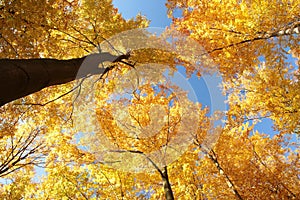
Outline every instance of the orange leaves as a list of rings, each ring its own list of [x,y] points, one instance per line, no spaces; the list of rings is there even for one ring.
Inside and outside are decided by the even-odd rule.
[[[296,178],[292,175],[284,176],[286,172],[285,170],[288,169],[294,173],[297,168],[297,166],[291,163],[287,162],[287,158],[283,155],[287,152],[280,146],[281,139],[278,137],[270,138],[257,132],[245,137],[244,132],[253,131],[244,124],[245,130],[238,128],[236,133],[224,131],[212,152],[207,152],[207,157],[200,163],[198,172],[208,172],[216,175],[206,176],[204,181],[205,185],[203,189],[204,193],[222,199],[219,192],[214,192],[221,190],[225,198],[233,196],[233,191],[230,185],[244,198],[264,198],[271,194],[275,198],[283,198],[289,196],[297,195],[295,188],[297,184]],[[213,171],[214,167],[207,169],[211,164],[218,165],[219,167],[219,171]],[[270,187],[278,187],[279,194],[269,190]],[[231,184],[225,184],[230,180]]]

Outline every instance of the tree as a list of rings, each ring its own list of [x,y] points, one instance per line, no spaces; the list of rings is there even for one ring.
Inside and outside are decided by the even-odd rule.
[[[69,122],[72,100],[69,94],[80,87],[73,82],[60,87],[55,85],[69,82],[75,79],[77,71],[83,60],[89,62],[84,55],[89,54],[89,58],[98,60],[117,61],[128,55],[113,55],[108,53],[90,54],[105,38],[128,29],[147,26],[147,22],[143,17],[139,16],[135,19],[125,21],[109,1],[99,3],[91,1],[82,2],[84,6],[78,1],[42,1],[34,3],[28,1],[24,2],[14,1],[2,1],[0,5],[1,15],[1,35],[0,39],[1,45],[1,57],[6,59],[1,59],[1,135],[1,176],[12,177],[13,183],[17,183],[18,173],[14,172],[19,170],[20,174],[33,173],[33,165],[45,165],[47,158],[61,140],[63,146],[68,147],[71,137],[60,133],[60,128],[51,126],[52,122],[61,124],[61,120]],[[104,69],[95,70],[96,66],[86,65],[90,67],[76,78],[80,78],[88,74],[103,73]],[[16,101],[9,105],[2,106],[8,102],[35,92],[53,85],[55,86],[45,89],[52,92],[43,91]],[[64,109],[60,109],[54,101],[57,100],[61,101],[64,96],[66,101],[70,100]],[[104,26],[99,27],[98,23],[104,22],[108,22],[109,27]],[[57,134],[56,141],[50,132]],[[10,198],[14,198],[13,191],[10,191]],[[110,26],[118,27],[115,31]],[[52,102],[49,106],[44,106]],[[52,115],[50,110],[54,111]],[[84,18],[81,16],[89,16]]]
[[[124,20],[109,0],[100,2],[91,0],[79,1],[6,1],[0,3],[1,17],[0,42],[1,46],[0,77],[1,106],[0,111],[0,152],[1,199],[8,199],[174,199],[298,199],[300,195],[299,162],[299,144],[292,138],[299,127],[299,81],[298,70],[299,58],[296,53],[299,49],[299,1],[197,1],[167,1],[170,18],[174,10],[182,10],[182,17],[173,19],[173,25],[166,32],[167,43],[162,43],[162,38],[143,32],[126,32],[128,37],[134,37],[134,44],[110,38],[124,31],[147,26],[148,22],[142,15],[130,20]],[[206,71],[222,74],[224,92],[228,97],[228,108],[224,127],[214,130],[208,108],[202,109],[201,104],[190,101],[186,93],[165,80],[166,70],[175,74],[177,64],[184,66],[188,76],[195,72],[200,76]],[[255,124],[266,118],[272,119],[278,134],[272,136],[256,131]],[[221,135],[212,147],[208,145],[210,132],[220,130]],[[144,49],[142,45],[126,54],[126,47],[139,45],[141,41],[150,41],[154,45]],[[190,45],[187,38],[204,47],[206,51],[200,53],[196,46]],[[167,33],[179,31],[179,37],[171,40]],[[182,55],[180,48],[188,48],[190,54]],[[25,78],[23,72],[16,75],[19,69],[33,75]],[[161,46],[173,46],[175,51],[169,51]],[[36,172],[38,166],[44,169],[43,175]],[[82,69],[83,61],[88,62]],[[14,87],[12,93],[8,88]]]
[[[232,109],[229,111],[236,121],[237,116],[245,116],[247,118],[269,117],[275,121],[275,125],[282,131],[290,132],[294,130],[299,120],[299,108],[297,104],[299,97],[298,93],[299,87],[298,81],[290,81],[296,78],[294,74],[298,71],[297,59],[292,59],[292,52],[298,52],[300,27],[299,16],[296,10],[299,6],[299,1],[285,2],[277,2],[267,1],[263,2],[249,1],[238,2],[232,1],[224,1],[217,9],[213,9],[218,1],[210,3],[194,1],[186,1],[182,2],[174,1],[168,1],[169,13],[171,15],[174,9],[181,9],[183,13],[183,18],[173,18],[174,26],[179,30],[189,35],[203,45],[218,67],[225,81],[224,87],[226,92],[230,94],[229,98]],[[282,16],[275,18],[269,16]],[[241,117],[241,121],[245,120]]]

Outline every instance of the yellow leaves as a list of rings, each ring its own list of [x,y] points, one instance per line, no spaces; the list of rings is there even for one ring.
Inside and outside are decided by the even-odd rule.
[[[103,155],[113,150],[121,155],[122,151],[141,151],[146,155],[151,155],[164,164],[168,163],[169,175],[175,195],[177,199],[234,199],[233,189],[227,185],[229,180],[245,199],[265,199],[270,197],[280,199],[284,199],[299,191],[299,181],[294,175],[298,173],[299,164],[297,152],[292,152],[288,162],[279,137],[270,138],[253,131],[256,118],[267,116],[274,120],[276,127],[283,133],[292,133],[299,124],[299,83],[291,81],[291,69],[287,69],[282,55],[286,45],[292,47],[295,57],[299,57],[295,46],[284,39],[262,39],[268,35],[290,23],[298,13],[299,1],[243,1],[227,0],[199,1],[191,0],[177,1],[171,0],[167,4],[170,15],[176,7],[182,9],[184,16],[180,19],[174,19],[175,27],[185,35],[189,35],[205,48],[206,52],[200,51],[184,41],[180,41],[192,56],[162,50],[158,48],[134,50],[132,60],[145,64],[147,70],[140,72],[139,66],[134,69],[120,65],[109,73],[108,77],[105,81],[93,79],[84,87],[95,86],[95,100],[88,103],[82,99],[90,99],[88,92],[81,91],[82,98],[67,95],[45,106],[33,106],[17,105],[25,102],[44,103],[66,93],[73,88],[74,84],[52,87],[18,101],[13,104],[0,108],[0,151],[0,163],[8,159],[13,149],[7,142],[12,138],[21,143],[14,149],[22,149],[22,143],[37,127],[41,134],[31,144],[42,142],[47,147],[31,158],[47,155],[45,159],[47,173],[39,183],[33,184],[31,179],[34,175],[33,169],[29,167],[10,175],[14,182],[1,188],[0,198],[4,200],[11,191],[11,198],[32,198],[43,199],[47,193],[49,199],[107,199],[111,198],[138,199],[137,193],[143,194],[148,191],[152,199],[164,197],[159,173],[129,173],[111,168],[112,164],[106,161],[133,161],[123,165],[123,169],[146,167],[145,157],[132,159],[132,154],[118,157]],[[17,9],[14,14],[5,6],[1,36],[6,39],[1,41],[1,57],[25,58],[42,56],[60,58],[77,57],[91,51],[105,39],[126,30],[147,26],[149,22],[142,16],[138,15],[135,19],[125,20],[112,5],[112,1],[60,1],[53,0],[43,3],[27,1],[10,3],[15,5],[7,7]],[[214,61],[200,63],[211,69],[217,65],[225,78],[225,85],[229,102],[228,121],[215,147],[209,151],[200,147],[210,127],[207,117],[207,110],[201,110],[201,106],[189,101],[186,94],[173,92],[179,89],[167,84],[153,85],[164,81],[165,63],[175,71],[176,62],[183,63],[188,74],[201,73],[191,61],[208,60],[210,56]],[[177,148],[187,141],[189,135],[196,139],[198,146],[191,144],[184,149],[185,153],[180,157],[176,154]],[[74,105],[78,107],[80,123],[73,130],[70,115],[75,113]],[[172,144],[170,138],[176,138],[178,143]],[[87,107],[94,109],[90,112],[83,110]],[[92,120],[91,112],[97,117]],[[149,77],[149,81],[139,77]],[[167,151],[173,153],[165,156]],[[243,123],[253,120],[254,123]],[[121,43],[117,47],[124,48]],[[87,132],[79,132],[82,128]],[[24,161],[32,161],[28,157]]]
[[[47,1],[44,3],[25,1],[22,3],[18,2],[14,2],[9,6],[4,6],[4,15],[10,16],[4,18],[1,34],[5,40],[1,40],[1,46],[5,47],[5,51],[1,51],[0,57],[9,57],[28,58],[39,57],[43,52],[47,57],[66,58],[81,56],[89,52],[95,51],[96,46],[102,42],[104,38],[108,38],[117,33],[133,28],[146,27],[148,22],[144,17],[139,16],[135,19],[125,21],[113,6],[111,1],[105,1],[98,3],[97,1],[89,0],[81,2],[77,1],[68,2],[66,1],[56,0],[51,3]]]
[[[25,167],[20,170],[16,171],[13,175],[9,175],[8,177],[10,181],[3,181],[3,185],[0,184],[1,188],[0,189],[0,198],[3,199],[15,199],[26,198],[30,198],[29,194],[35,190],[35,184],[30,181],[33,177],[33,167]]]
[[[169,107],[170,102],[174,101],[174,97],[172,94],[166,97],[168,90],[162,87],[154,89],[152,85],[148,83],[139,88],[132,96],[132,100],[125,100],[114,101],[115,105],[122,103],[126,104],[128,108],[121,109],[121,106],[115,109],[108,105],[98,110],[99,121],[104,129],[106,137],[113,135],[113,139],[120,147],[130,150],[132,143],[139,151],[146,152],[151,152],[156,147],[162,146],[166,141],[166,131],[173,131],[169,134],[176,134],[176,129],[175,125],[178,121],[180,113],[180,109],[175,99],[174,106]],[[114,118],[118,115],[118,119]],[[113,113],[117,111],[116,115]],[[162,90],[159,92],[156,90]],[[159,110],[161,112],[155,112]]]
[[[299,116],[297,110],[300,108],[296,102],[299,101],[299,88],[296,84],[292,82],[292,77],[294,73],[293,69],[284,68],[280,65],[272,67],[264,65],[256,67],[254,73],[245,71],[243,75],[239,76],[233,83],[226,83],[227,92],[231,90],[228,98],[230,106],[229,114],[233,116],[245,116],[246,119],[252,119],[255,121],[261,117],[269,117],[275,121],[275,127],[282,133],[293,132],[297,125],[299,120]]]
[[[296,169],[295,165],[286,163],[284,154],[287,152],[280,146],[280,138],[276,137],[272,138],[272,139],[256,132],[247,137],[230,133],[224,131],[219,140],[218,143],[214,149],[213,155],[217,156],[217,161],[223,172],[219,172],[221,176],[215,178],[214,183],[210,183],[212,176],[205,182],[210,184],[205,187],[212,187],[205,192],[214,191],[218,188],[223,188],[226,195],[230,195],[230,188],[226,185],[224,180],[232,180],[233,185],[243,197],[262,198],[270,191],[266,188],[266,181],[269,184],[274,185],[278,184],[278,181],[283,184],[287,183],[287,182],[295,184],[292,180],[294,176],[289,176],[284,178],[281,176],[285,173],[285,169],[288,168],[293,171]],[[281,194],[287,195],[289,192],[282,188]],[[237,129],[243,131],[241,127]],[[203,162],[202,167],[204,165],[207,163]],[[274,199],[279,197],[275,195]]]
[[[228,0],[226,1],[186,1],[168,1],[167,6],[171,11],[178,9],[182,10],[182,18],[174,18],[174,22],[175,28],[183,33],[189,32],[191,37],[204,46],[208,53],[214,60],[215,64],[219,65],[220,72],[223,72],[224,78],[228,79],[232,78],[235,73],[241,73],[245,68],[252,69],[258,61],[258,56],[263,55],[269,59],[274,61],[275,54],[272,54],[273,42],[275,45],[282,45],[276,40],[269,42],[267,35],[286,26],[287,24],[295,21],[296,12],[293,8],[296,4],[276,2],[272,1],[234,1]],[[279,16],[275,18],[269,16]]]
[[[226,57],[229,58],[233,56],[229,53],[231,52],[226,51],[225,54]]]
[[[15,158],[10,161],[17,161],[15,166],[6,165],[12,170],[27,167],[21,165],[28,161],[28,166],[32,166],[38,160],[41,164],[46,163],[45,167],[48,172],[35,189],[31,188],[24,190],[25,183],[15,180],[5,190],[4,194],[13,191],[17,195],[11,194],[11,199],[29,198],[45,198],[45,194],[49,194],[49,198],[57,198],[66,199],[68,194],[77,199],[83,198],[81,192],[89,196],[91,187],[97,188],[97,192],[101,193],[101,187],[93,185],[85,173],[85,169],[77,166],[93,163],[96,159],[92,154],[81,149],[75,130],[71,128],[76,95],[80,93],[77,89],[71,95],[63,95],[70,91],[75,84],[71,83],[45,89],[37,93],[0,108],[0,147],[1,151],[0,160],[1,176],[6,174],[1,170],[13,154]],[[1,34],[0,43],[1,49],[0,58],[26,58],[43,57],[60,59],[65,58],[75,58],[90,52],[105,39],[119,32],[140,27],[146,27],[149,22],[144,17],[139,15],[136,19],[126,20],[113,7],[111,1],[63,1],[59,0],[35,2],[26,1],[8,2],[1,10]],[[10,177],[17,178],[22,170],[16,170]],[[38,137],[27,138],[37,130],[40,131]],[[34,176],[34,169],[26,169],[28,176]],[[25,160],[18,161],[19,157],[25,156],[27,152],[31,152]],[[112,181],[117,175],[113,174],[111,186],[119,181]],[[27,185],[31,187],[31,179],[26,179]],[[115,86],[110,83],[108,90],[112,90]],[[0,198],[5,199],[9,197],[1,194]],[[101,91],[102,98],[106,98],[105,93]],[[58,99],[46,105],[44,104],[57,98]],[[110,196],[112,189],[105,194]],[[79,187],[89,184],[85,189]],[[32,103],[41,105],[23,105]],[[98,183],[105,182],[104,177]],[[28,145],[26,141],[33,142]],[[117,187],[127,188],[123,185]],[[85,180],[77,180],[83,177]],[[43,145],[35,148],[39,144]],[[86,112],[81,114],[85,116]],[[98,164],[98,172],[100,167]],[[104,185],[108,185],[107,181]]]

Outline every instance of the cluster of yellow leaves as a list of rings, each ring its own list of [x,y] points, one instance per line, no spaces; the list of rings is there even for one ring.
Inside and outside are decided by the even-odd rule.
[[[98,152],[102,159],[106,158],[103,154],[120,154],[115,157],[111,155],[107,157],[111,163],[114,160],[121,160],[125,162],[114,164],[123,169],[129,171],[136,168],[143,167],[148,168],[149,162],[144,156],[154,156],[157,161],[165,163],[171,162],[185,146],[192,142],[193,131],[198,128],[192,125],[202,117],[206,111],[200,109],[200,105],[189,101],[186,94],[178,88],[163,81],[163,69],[158,72],[154,73],[150,70],[147,71],[145,67],[139,66],[134,70],[130,70],[124,66],[120,71],[116,70],[110,74],[110,78],[106,80],[105,85],[101,82],[95,85],[95,111],[97,120],[91,119],[93,122],[91,126],[99,125],[93,129],[95,133],[83,139],[85,147],[87,145],[92,148],[91,151]],[[163,158],[162,148],[170,155]],[[135,159],[135,153],[141,153],[140,158]],[[95,145],[90,144],[93,137]],[[80,116],[84,118],[88,117],[88,114]],[[81,131],[85,128],[81,126]],[[150,168],[153,169],[150,163]],[[162,163],[155,163],[159,165]]]
[[[280,144],[283,138],[277,137],[271,138],[266,135],[252,131],[253,127],[245,124],[237,128],[223,132],[212,151],[207,151],[199,147],[193,147],[183,156],[176,162],[169,166],[170,172],[169,176],[173,184],[174,192],[178,199],[235,199],[234,188],[243,198],[252,199],[296,199],[299,195],[299,180],[297,176],[299,168],[299,150],[290,152],[287,157],[287,150],[282,148]],[[210,155],[216,159],[211,159]]]
[[[177,30],[190,36],[202,45],[206,51],[205,55],[209,55],[213,59],[214,64],[218,66],[220,71],[226,79],[231,79],[234,74],[241,72],[245,69],[251,71],[260,60],[260,56],[264,56],[269,63],[266,65],[273,65],[284,53],[284,49],[288,46],[297,46],[299,39],[296,34],[287,36],[283,39],[269,36],[285,28],[290,24],[298,22],[299,18],[299,8],[300,4],[299,0],[289,1],[274,1],[270,0],[266,1],[239,1],[233,0],[217,1],[185,0],[181,1],[175,0],[169,0],[167,5],[171,17],[173,13],[182,12],[182,17],[173,17],[173,25]],[[212,63],[204,67],[212,68]],[[201,54],[198,60],[202,60]]]
[[[180,109],[177,101],[173,99],[177,97],[171,94],[169,97],[165,97],[167,91],[161,87],[161,91],[157,94],[150,84],[146,84],[139,88],[141,94],[135,94],[134,98],[129,103],[127,99],[121,99],[108,104],[106,108],[101,107],[98,112],[97,115],[107,137],[112,137],[119,146],[129,150],[133,147],[136,150],[147,153],[152,151],[154,147],[158,147],[167,144],[168,137],[176,137],[177,128],[176,125],[180,120]],[[123,112],[119,115],[129,115],[124,117],[119,117],[125,120],[121,122],[127,127],[127,133],[118,128],[118,121],[110,114],[113,107],[123,100],[127,110],[129,111],[125,112],[119,108]],[[175,101],[173,106],[169,108],[169,104],[173,101]],[[132,121],[128,121],[125,117],[130,117]],[[156,111],[160,111],[159,113],[155,113]],[[139,133],[139,135],[131,135]],[[157,116],[150,116],[155,115]]]
[[[295,71],[292,69],[282,67],[281,62],[279,65],[273,68],[265,66],[257,67],[256,68],[253,74],[246,71],[236,79],[234,84],[228,83],[224,85],[230,93],[228,99],[231,108],[229,112],[229,117],[232,123],[236,123],[244,121],[252,120],[257,121],[261,118],[268,117],[274,121],[276,129],[283,133],[292,133],[299,125],[300,114],[299,111],[300,109],[299,104],[300,98],[299,93],[300,91],[299,82],[293,82],[293,75]]]
[[[217,66],[222,75],[224,82],[224,92],[228,97],[229,106],[228,118],[232,126],[238,125],[246,120],[257,120],[263,117],[270,117],[274,122],[277,129],[282,133],[292,133],[299,125],[299,84],[298,79],[299,58],[297,55],[299,43],[299,34],[285,33],[286,30],[295,28],[299,22],[299,1],[282,1],[278,2],[270,1],[234,1],[230,0],[226,1],[182,1],[170,0],[167,4],[170,16],[176,16],[176,12],[181,11],[182,17],[173,17],[173,28],[194,39],[205,48],[206,54],[199,54],[199,60],[204,55],[209,55]],[[210,65],[202,64],[207,68],[213,68],[210,61]],[[280,31],[286,34],[280,36]]]
[[[119,14],[116,8],[113,8],[111,0],[107,0],[99,2],[91,0],[83,1],[73,1],[55,0],[47,1],[45,0],[36,2],[28,1],[6,1],[1,1],[1,25],[1,50],[0,57],[19,58],[50,57],[62,59],[78,57],[97,50],[99,44],[106,39],[120,32],[131,29],[141,27],[145,27],[149,24],[145,18],[139,15],[136,19],[126,20]]]

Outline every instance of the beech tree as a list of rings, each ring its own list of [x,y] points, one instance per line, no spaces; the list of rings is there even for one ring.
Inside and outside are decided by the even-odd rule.
[[[76,1],[55,0],[47,1],[19,1],[5,0],[0,2],[0,67],[0,173],[0,199],[300,199],[300,181],[299,142],[295,139],[299,129],[299,31],[300,27],[299,0],[289,1],[211,1],[168,0],[166,5],[173,24],[160,37],[140,31],[130,31],[148,26],[148,20],[139,14],[135,19],[125,20],[113,6],[111,0],[99,1],[92,0]],[[212,119],[208,114],[211,107],[203,108],[199,102],[191,102],[186,92],[166,81],[166,70],[171,75],[175,73],[179,64],[185,68],[187,77],[195,73],[200,77],[205,71],[222,75],[222,88],[228,99],[224,127],[214,127]],[[256,124],[265,119],[272,120],[276,133],[261,133],[256,130]],[[181,16],[173,16],[173,12],[180,10]],[[215,139],[209,133],[220,132]],[[115,40],[125,35],[129,40]],[[128,52],[131,46],[138,47]],[[170,40],[169,33],[176,39]],[[186,55],[182,49],[188,50]]]

